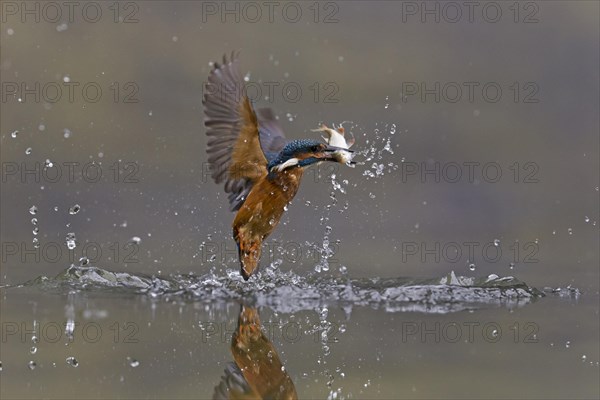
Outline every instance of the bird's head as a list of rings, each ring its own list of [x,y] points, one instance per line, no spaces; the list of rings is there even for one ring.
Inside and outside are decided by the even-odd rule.
[[[322,161],[337,161],[335,154],[341,148],[328,145],[315,140],[301,139],[303,140],[294,140],[287,144],[276,157],[269,163],[268,168],[270,172],[279,172],[288,168],[299,167],[306,167]]]

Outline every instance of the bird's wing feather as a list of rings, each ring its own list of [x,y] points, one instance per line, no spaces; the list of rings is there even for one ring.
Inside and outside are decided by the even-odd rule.
[[[221,380],[214,390],[213,395],[213,400],[228,400],[234,398],[254,398],[258,395],[251,387],[238,366],[233,362],[229,362],[224,370],[224,374],[221,378]]]
[[[287,143],[285,136],[281,127],[274,114],[272,109],[268,108],[261,108],[257,110],[260,135],[260,144],[268,162],[275,158]]]
[[[259,179],[267,174],[266,166],[273,152],[278,153],[285,144],[285,138],[279,125],[270,109],[259,109],[258,117],[244,91],[244,84],[241,76],[237,54],[232,53],[229,61],[225,55],[222,64],[215,63],[205,86],[203,101],[208,140],[207,146],[208,160],[212,170],[212,176],[216,183],[226,182],[224,188],[228,195],[231,211],[239,209],[253,186]]]
[[[243,97],[240,106],[241,123],[239,127],[239,132],[231,153],[231,161],[229,169],[229,174],[230,178],[248,179],[254,182],[266,174],[266,169],[267,161],[261,147],[259,136],[258,122],[257,117],[247,97]]]

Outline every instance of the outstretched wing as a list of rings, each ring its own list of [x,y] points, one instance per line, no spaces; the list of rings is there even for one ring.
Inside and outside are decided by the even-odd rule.
[[[271,108],[261,108],[257,110],[259,126],[260,138],[260,143],[263,151],[268,162],[275,158],[287,143],[287,141],[279,123]]]
[[[266,167],[273,153],[278,153],[285,144],[283,132],[270,109],[259,109],[258,116],[245,93],[243,80],[241,76],[237,54],[233,53],[228,61],[225,55],[222,64],[215,63],[205,84],[203,101],[208,140],[207,147],[208,159],[212,172],[212,176],[217,184],[225,182],[225,192],[229,194],[230,207],[233,212],[240,208],[254,184],[267,173]]]

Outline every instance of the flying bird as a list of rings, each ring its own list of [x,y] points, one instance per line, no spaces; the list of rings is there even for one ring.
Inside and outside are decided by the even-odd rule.
[[[242,277],[247,281],[259,265],[262,243],[274,230],[287,206],[297,193],[304,170],[308,167],[323,161],[340,162],[351,162],[352,152],[344,141],[335,136],[337,146],[309,139],[287,140],[271,108],[259,108],[255,110],[244,90],[244,80],[241,75],[238,54],[232,53],[230,57],[224,56],[222,64],[214,62],[204,87],[203,103],[207,138],[207,153],[212,177],[217,184],[224,183],[224,189],[228,196],[231,211],[237,212],[233,222],[233,237],[237,244]]]

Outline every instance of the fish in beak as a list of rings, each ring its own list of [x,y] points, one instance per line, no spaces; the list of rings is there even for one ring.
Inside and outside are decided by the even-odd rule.
[[[352,164],[353,153],[354,152],[348,149],[355,143],[355,139],[353,137],[348,140],[345,137],[345,131],[342,126],[332,129],[323,124],[320,128],[314,130],[312,131],[324,132],[327,134],[327,138],[323,137],[323,138],[329,146],[327,147],[333,150],[330,151],[333,160],[345,164]]]
[[[331,160],[346,164],[351,162],[353,156],[354,151],[343,147],[340,147],[328,145],[324,150],[324,152],[329,160]]]

